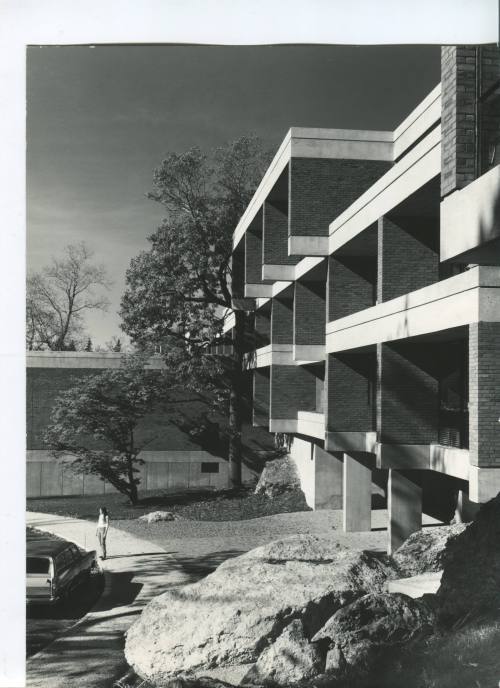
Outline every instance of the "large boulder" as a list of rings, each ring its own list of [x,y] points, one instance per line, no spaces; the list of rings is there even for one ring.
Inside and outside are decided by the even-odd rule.
[[[195,584],[169,591],[153,599],[127,633],[125,651],[127,662],[143,677],[162,682],[176,676],[202,676],[204,671],[226,666],[252,664],[285,633],[275,650],[274,657],[282,654],[281,648],[292,642],[301,646],[300,655],[306,657],[305,644],[338,609],[370,591],[382,591],[387,579],[397,576],[397,567],[387,556],[370,552],[351,551],[334,543],[331,538],[301,534],[256,549],[225,562],[213,573]],[[295,619],[300,619],[303,637],[299,643],[297,627],[284,631]],[[264,656],[260,667],[268,667],[269,663]]]
[[[399,593],[371,593],[357,599],[352,603],[338,610],[312,638],[314,643],[328,641],[329,647],[326,659],[326,672],[342,672],[347,667],[353,668],[358,672],[369,670],[379,655],[392,647],[401,645],[427,634],[433,629],[434,615],[430,608],[423,602]]]
[[[443,570],[445,555],[449,543],[463,532],[468,524],[455,524],[453,525],[424,528],[412,534],[394,554],[393,556],[401,571],[402,576],[409,577],[429,572],[437,572]]]
[[[463,532],[448,542],[440,588],[437,593],[440,620],[446,625],[466,616],[473,617],[480,613],[496,610],[497,614],[500,607],[500,492],[496,497],[482,506],[475,519]]]
[[[265,463],[265,465],[255,489],[255,494],[264,494],[269,497],[274,497],[287,492],[297,491],[301,489],[299,475],[294,461],[288,456],[284,456]]]
[[[294,619],[285,629],[272,645],[264,649],[256,663],[244,678],[243,683],[255,683],[259,685],[271,683],[286,686],[315,677],[323,672],[325,664],[324,656],[317,645],[310,642],[304,632],[303,625],[301,619]]]

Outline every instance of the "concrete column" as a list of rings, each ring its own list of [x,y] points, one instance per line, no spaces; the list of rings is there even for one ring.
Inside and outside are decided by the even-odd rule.
[[[390,468],[388,486],[388,516],[389,520],[388,527],[388,553],[390,554],[397,550],[410,535],[420,529],[422,525],[422,488],[407,475],[409,473]]]
[[[372,472],[370,467],[366,465],[366,462],[348,454],[344,454],[343,481],[343,530],[346,532],[367,531],[371,530],[371,492]]]

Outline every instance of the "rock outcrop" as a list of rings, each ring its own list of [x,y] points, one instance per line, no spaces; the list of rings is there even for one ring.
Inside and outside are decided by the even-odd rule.
[[[173,512],[163,511],[154,511],[139,517],[138,521],[139,520],[147,522],[149,524],[164,521],[171,521],[176,520],[177,516]]]
[[[347,667],[354,668],[358,671],[368,671],[380,653],[394,646],[399,646],[429,633],[434,626],[434,615],[431,609],[423,602],[398,593],[371,593],[357,599],[352,603],[338,610],[312,638],[313,642],[328,641],[329,647],[326,662],[326,669],[330,672],[342,671]]]
[[[401,576],[408,577],[430,572],[437,572],[443,569],[445,561],[445,554],[450,542],[465,530],[468,524],[454,524],[454,525],[424,528],[412,534],[394,554],[393,556],[401,571]]]
[[[255,489],[255,494],[264,494],[271,498],[286,492],[301,490],[299,477],[295,463],[289,456],[285,456],[265,463],[265,465]]]
[[[292,537],[260,547],[243,555],[226,561],[213,573],[195,584],[167,592],[151,601],[127,633],[125,653],[128,662],[141,676],[161,682],[176,676],[202,676],[204,671],[220,667],[261,662],[255,673],[272,674],[272,659],[276,661],[274,681],[293,672],[284,657],[287,647],[293,647],[301,666],[296,675],[318,670],[320,661],[314,647],[309,647],[311,638],[337,610],[369,592],[382,592],[387,579],[397,576],[397,566],[386,555],[349,550],[334,543],[331,538],[304,535]]]
[[[474,521],[459,535],[448,542],[440,588],[437,593],[436,600],[439,610],[439,618],[444,624],[452,623],[458,619],[479,614],[500,608],[500,494],[482,506]]]

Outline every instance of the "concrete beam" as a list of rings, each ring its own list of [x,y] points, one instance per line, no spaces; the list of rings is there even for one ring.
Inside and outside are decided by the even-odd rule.
[[[396,551],[411,534],[419,530],[422,525],[422,489],[406,474],[394,469],[390,469],[388,485],[388,515],[389,519],[388,530],[388,553],[391,554]]]
[[[432,333],[481,321],[492,322],[500,322],[500,271],[494,267],[480,266],[410,293],[326,324],[326,352],[331,353]]]
[[[293,281],[295,278],[295,265],[286,265],[264,264],[262,267],[262,280],[270,280]]]
[[[305,362],[303,361],[313,362],[325,360],[326,354],[324,345],[293,345],[293,360]]]
[[[288,241],[288,255],[319,256],[327,256],[329,253],[329,239],[325,236],[289,236]]]
[[[325,447],[327,451],[340,452],[357,452],[376,453],[377,443],[377,437],[376,432],[346,432],[336,431],[326,433],[325,442]]]
[[[479,504],[484,503],[495,497],[500,491],[500,467],[485,468],[471,465],[469,471],[469,497],[470,501]]]
[[[425,444],[420,445],[414,444],[391,444],[381,443],[377,445],[377,468],[384,469],[430,469],[430,444]]]
[[[244,289],[244,294],[245,298],[271,298],[273,294],[273,284],[260,284],[246,283]]]
[[[371,530],[371,495],[372,471],[367,462],[348,454],[344,453],[343,459],[344,463],[343,478],[343,531],[348,532],[367,531]]]

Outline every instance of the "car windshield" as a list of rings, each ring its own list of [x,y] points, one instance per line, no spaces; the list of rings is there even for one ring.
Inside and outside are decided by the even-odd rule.
[[[26,570],[27,574],[49,574],[50,562],[49,558],[34,557],[27,557],[26,565]]]

